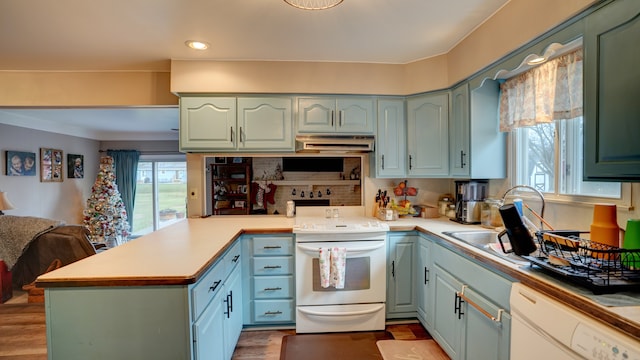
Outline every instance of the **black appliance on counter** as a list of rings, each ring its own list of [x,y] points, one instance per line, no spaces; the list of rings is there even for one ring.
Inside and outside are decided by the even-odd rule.
[[[456,215],[454,221],[465,224],[479,224],[481,221],[481,207],[484,200],[488,195],[488,180],[468,180],[466,181],[455,181],[456,191],[455,199]]]

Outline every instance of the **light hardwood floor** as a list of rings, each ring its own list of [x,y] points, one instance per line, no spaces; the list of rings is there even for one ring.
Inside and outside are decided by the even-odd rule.
[[[45,319],[45,313],[43,304],[28,304],[26,293],[16,292],[13,298],[4,304],[0,304],[0,360],[47,360]],[[295,334],[293,329],[285,330],[263,330],[257,331],[251,330],[243,331],[232,358],[238,360],[279,360],[281,343],[284,336]],[[429,334],[418,324],[401,324],[388,326],[387,331],[391,333],[395,339],[419,339],[430,338]]]

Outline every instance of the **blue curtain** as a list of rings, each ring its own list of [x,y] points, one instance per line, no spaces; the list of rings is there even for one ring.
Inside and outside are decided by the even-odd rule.
[[[114,159],[114,171],[116,178],[116,183],[126,210],[128,222],[130,227],[131,232],[133,228],[133,216],[137,177],[137,168],[140,156],[140,152],[136,150],[108,150],[106,154]]]

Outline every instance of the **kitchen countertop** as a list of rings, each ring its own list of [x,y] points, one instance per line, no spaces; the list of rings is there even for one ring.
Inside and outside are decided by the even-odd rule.
[[[84,259],[38,277],[37,282],[38,287],[128,286],[163,285],[186,285],[196,282],[209,266],[217,260],[236,238],[244,234],[257,233],[291,233],[296,219],[282,216],[265,215],[251,216],[231,216],[187,219],[114,248]],[[437,236],[442,239],[439,244],[465,255],[572,307],[640,340],[640,305],[616,307],[604,306],[570,287],[527,265],[520,266],[442,234],[447,231],[484,229],[479,226],[458,224],[443,217],[437,219],[403,218],[388,223],[391,231],[418,231]]]

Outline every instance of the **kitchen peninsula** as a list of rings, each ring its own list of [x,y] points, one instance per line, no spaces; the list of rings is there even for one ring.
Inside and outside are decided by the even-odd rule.
[[[197,312],[206,305],[194,303],[200,296],[194,290],[203,289],[205,294],[216,289],[211,276],[239,241],[244,241],[246,236],[269,235],[290,236],[295,220],[281,216],[229,216],[221,218],[186,219],[161,230],[39,277],[37,285],[45,288],[47,320],[47,340],[50,358],[123,358],[188,359],[197,358],[194,354]],[[532,271],[471,247],[442,234],[446,231],[469,230],[474,227],[455,223],[445,219],[428,219],[412,218],[390,222],[391,231],[416,231],[437,237],[439,244],[495,271],[521,282],[601,321],[603,325],[617,328],[640,341],[640,308],[636,306],[621,310],[600,305],[586,297],[565,290],[562,285]],[[212,332],[220,337],[221,330],[214,328]],[[248,281],[246,273],[241,275],[241,281]]]

